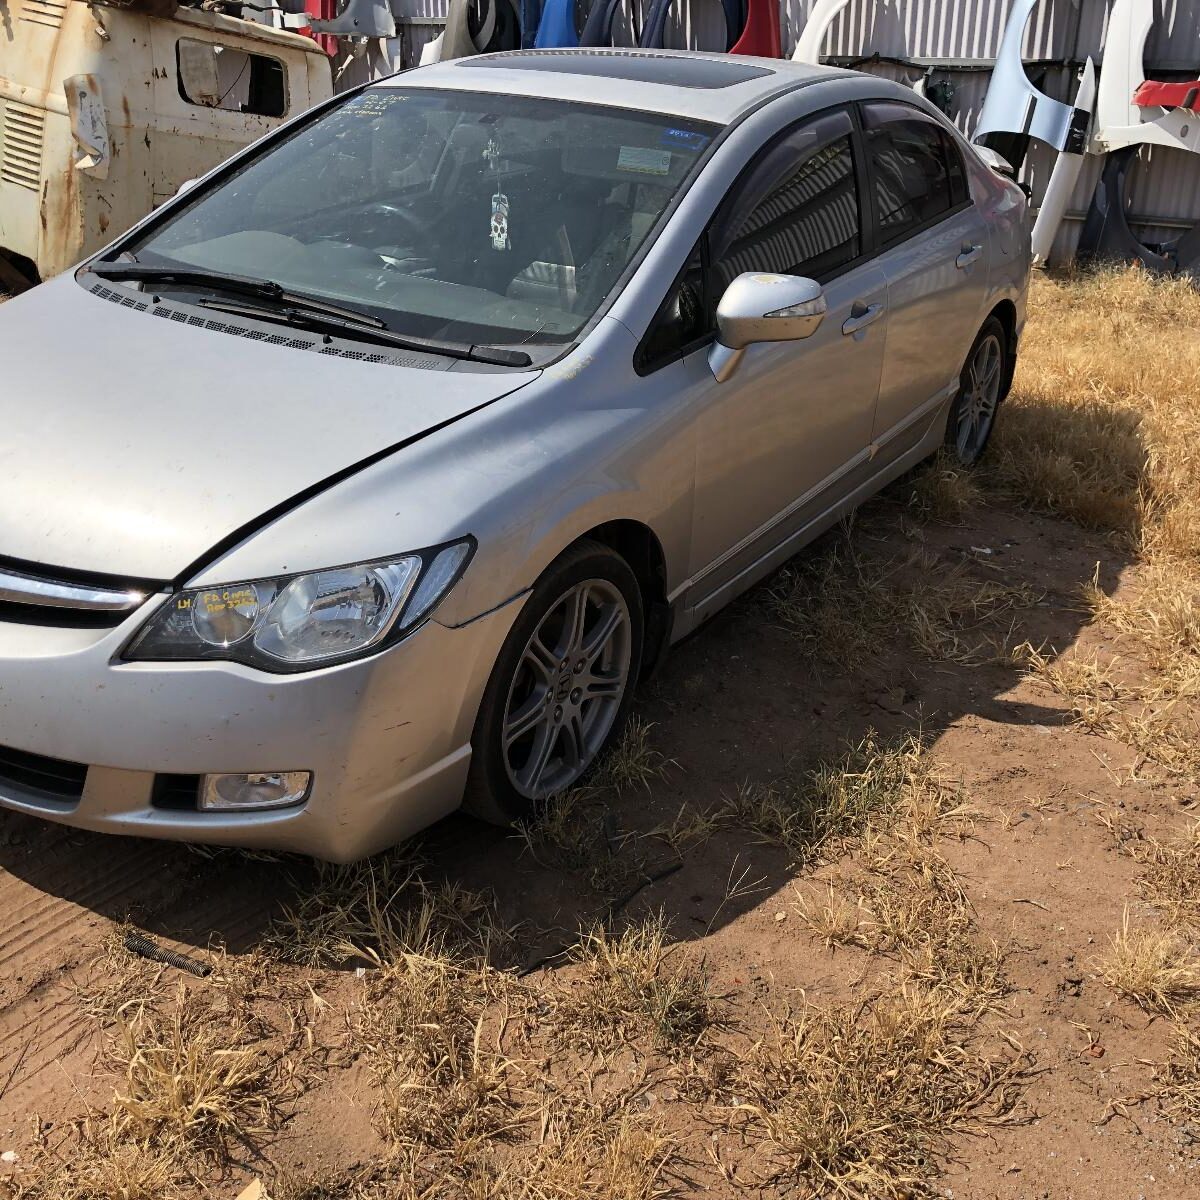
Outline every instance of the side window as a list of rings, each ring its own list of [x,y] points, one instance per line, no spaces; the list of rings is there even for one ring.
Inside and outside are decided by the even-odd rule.
[[[178,91],[182,99],[193,105],[272,117],[284,116],[287,109],[286,81],[283,63],[278,59],[196,39],[180,38],[177,44]]]
[[[860,209],[850,117],[844,112],[834,112],[792,131],[771,147],[747,177],[736,186],[712,230],[710,305],[713,310],[725,288],[741,273],[759,271],[826,279],[859,256],[862,249]]]
[[[932,223],[968,199],[963,159],[950,134],[928,115],[903,103],[879,102],[862,105],[864,132],[873,184],[874,202],[881,241],[886,245],[899,240]]]
[[[862,222],[854,152],[852,119],[846,110],[833,110],[794,127],[770,143],[735,183],[691,256],[689,264],[665,300],[638,349],[635,365],[643,374],[676,358],[713,331],[718,300],[733,278],[748,271],[810,276],[823,282],[862,254]]]
[[[639,346],[635,359],[635,369],[644,373],[679,357],[687,347],[703,338],[709,331],[710,326],[705,309],[704,296],[704,276],[701,244],[697,245],[679,279],[668,294]]]

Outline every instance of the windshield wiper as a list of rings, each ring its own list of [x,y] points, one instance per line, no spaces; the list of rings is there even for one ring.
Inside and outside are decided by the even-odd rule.
[[[282,286],[272,281],[214,271],[195,267],[172,267],[117,261],[92,264],[88,269],[94,274],[104,279],[151,283],[158,282],[205,286],[228,291],[263,297],[278,298],[285,294]]]
[[[192,267],[173,267],[125,262],[96,263],[89,269],[102,278],[144,283],[166,283],[202,287],[274,301],[285,302],[292,306],[329,314],[380,329],[386,328],[385,322],[371,315],[288,291],[275,281]]]
[[[374,341],[383,345],[494,365],[525,367],[533,362],[528,352],[440,341],[392,333],[382,320],[371,315],[290,292],[274,281],[190,267],[171,267],[129,262],[94,263],[89,269],[101,278],[146,283],[162,282],[205,287],[273,302],[278,308],[239,305],[208,299],[199,301],[202,305],[244,315],[310,328],[318,332],[332,332]]]
[[[271,297],[280,301],[277,308],[208,299],[199,301],[202,306],[222,311],[280,323],[328,334],[335,334],[396,348],[500,366],[525,367],[531,365],[532,359],[528,352],[441,341],[394,333],[372,317],[361,315],[345,316],[330,307],[314,304],[299,298],[293,302],[286,292],[282,297]]]

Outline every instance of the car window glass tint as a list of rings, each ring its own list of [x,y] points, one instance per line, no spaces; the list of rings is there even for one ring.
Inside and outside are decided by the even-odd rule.
[[[804,155],[734,229],[720,238],[720,248],[713,263],[713,285],[710,296],[713,305],[736,275],[746,272],[767,272],[823,278],[860,255],[861,245],[859,207],[851,139],[849,134],[835,139]]]
[[[874,197],[881,238],[889,243],[929,224],[955,206],[965,195],[962,161],[948,134],[931,118],[902,104],[864,105],[864,132],[874,183]]]
[[[570,341],[606,300],[703,155],[719,127],[674,117],[539,98],[377,86],[354,96],[256,156],[216,186],[196,188],[196,197],[128,247],[147,265],[191,266],[273,280],[290,289],[368,311],[401,334],[486,344],[559,343]]]
[[[680,356],[684,349],[704,336],[710,328],[704,306],[703,272],[701,255],[698,247],[690,258],[680,278],[671,290],[652,323],[639,348],[638,357],[639,369],[648,370]]]

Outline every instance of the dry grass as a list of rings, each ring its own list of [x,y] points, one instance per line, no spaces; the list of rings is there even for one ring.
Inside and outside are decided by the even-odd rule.
[[[388,1140],[414,1162],[432,1151],[450,1150],[458,1155],[502,1137],[514,1127],[514,1105],[510,1087],[511,1065],[495,1045],[496,1029],[486,1029],[488,1005],[509,995],[515,986],[510,977],[484,967],[466,968],[444,959],[413,955],[371,978],[352,1030],[378,1086],[383,1131]]]
[[[1200,777],[1199,724],[1190,704],[1200,693],[1200,378],[1200,293],[1185,280],[1154,278],[1139,269],[1111,269],[1070,277],[1041,279],[1031,293],[1030,317],[1013,394],[997,431],[986,480],[990,489],[1027,505],[1109,533],[1120,547],[1144,560],[1134,597],[1117,599],[1092,586],[1083,597],[1095,623],[1119,637],[1138,668],[1119,684],[1113,682],[1113,662],[1090,659],[1054,664],[1034,657],[1034,673],[1061,695],[1089,729],[1133,746],[1143,759],[1193,779]]]
[[[356,960],[380,967],[400,961],[412,954],[470,956],[489,961],[511,941],[511,933],[497,926],[490,898],[454,883],[433,884],[424,877],[422,865],[411,847],[404,848],[347,866],[313,863],[314,879],[300,883],[298,904],[283,911],[266,940],[271,951],[284,961],[314,966],[340,966]]]
[[[618,742],[600,760],[590,782],[594,787],[607,788],[619,794],[627,790],[648,790],[654,781],[663,777],[671,766],[677,765],[650,744],[650,734],[653,724],[634,714],[629,719]]]
[[[558,1038],[597,1052],[633,1039],[646,1037],[658,1050],[674,1053],[694,1049],[705,1034],[719,1022],[721,1001],[712,989],[706,967],[677,945],[670,945],[663,917],[651,917],[616,934],[601,927],[584,934],[569,953],[570,970],[556,993],[554,1022]]]
[[[934,521],[946,524],[959,524],[965,514],[981,502],[983,493],[973,473],[957,464],[949,454],[939,454],[937,458],[913,474],[907,505],[916,519],[923,522]]]
[[[871,735],[836,762],[771,783],[744,785],[726,801],[722,814],[727,823],[750,830],[765,840],[785,846],[801,865],[810,865],[842,852],[853,842],[871,839],[900,824],[919,838],[956,829],[970,816],[962,795],[924,756],[919,737],[912,734],[893,746],[883,746]]]
[[[1009,990],[1003,971],[1004,953],[995,942],[976,933],[971,907],[957,876],[941,857],[927,850],[884,876],[859,883],[844,879],[838,889],[830,880],[826,902],[819,905],[799,895],[798,912],[805,924],[828,945],[852,946],[896,960],[901,982],[952,995],[961,1012],[980,1015],[996,1006]]]
[[[954,1135],[977,1132],[1008,1119],[1019,1096],[1026,1062],[1020,1054],[989,1057],[969,1048],[971,1026],[952,996],[920,988],[907,988],[884,998],[851,1006],[821,1007],[807,1003],[796,1016],[780,1020],[770,1036],[753,1046],[739,1079],[747,1099],[739,1106],[749,1122],[748,1136],[766,1139],[766,1175],[776,1180],[790,1178],[806,1185],[803,1195],[876,1200],[928,1194],[933,1158],[943,1153]]]
[[[1200,932],[1200,820],[1189,817],[1179,835],[1164,840],[1147,835],[1144,831],[1112,814],[1102,814],[1101,821],[1110,832],[1118,849],[1140,865],[1139,888],[1144,899],[1156,909],[1167,925],[1186,934]]]
[[[1115,991],[1136,1003],[1148,1012],[1176,1016],[1200,998],[1200,963],[1189,943],[1172,930],[1130,930],[1127,912],[1121,929],[1112,939],[1108,953],[1095,963],[1102,980]]]
[[[614,1119],[584,1121],[550,1117],[545,1124],[542,1142],[534,1151],[525,1153],[501,1172],[482,1195],[501,1200],[582,1200],[587,1197],[603,1197],[607,1200],[656,1200],[677,1193],[669,1178],[677,1151],[674,1137],[648,1120],[625,1115]]]
[[[905,557],[881,558],[860,551],[848,530],[824,552],[803,557],[779,571],[766,592],[767,614],[793,634],[806,654],[842,668],[863,666],[874,658],[880,645],[893,643],[902,635],[915,651],[935,661],[953,662],[966,666],[1009,662],[1016,639],[1014,628],[1018,612],[1036,602],[1037,597],[1026,587],[975,576],[963,561],[949,562],[920,548]]]
[[[196,1150],[217,1148],[230,1139],[251,1140],[269,1132],[277,1122],[278,1108],[273,1078],[277,1064],[262,1046],[262,1030],[252,1029],[241,1015],[215,1011],[209,1005],[180,994],[167,1013],[139,1003],[121,1011],[109,1054],[120,1077],[113,1099],[119,1131],[155,1144],[181,1142]]]
[[[1112,533],[1143,553],[1194,559],[1199,550],[1200,474],[1195,469],[1196,448],[1200,445],[1200,411],[1195,392],[1200,375],[1200,294],[1184,279],[1156,279],[1137,269],[1112,269],[1065,278],[1040,278],[1031,293],[1029,319],[1016,381],[990,455],[990,482],[1020,502]]]
[[[1170,1058],[1156,1071],[1156,1081],[1159,1086],[1155,1097],[1160,1109],[1167,1118],[1181,1125],[1190,1126],[1194,1137],[1200,1129],[1200,1032],[1180,1025],[1173,1034]]]
[[[110,1119],[85,1121],[80,1128],[77,1142],[63,1143],[53,1148],[44,1147],[27,1178],[17,1181],[13,1200],[174,1200],[182,1195],[187,1181],[174,1154],[167,1150],[125,1137]]]

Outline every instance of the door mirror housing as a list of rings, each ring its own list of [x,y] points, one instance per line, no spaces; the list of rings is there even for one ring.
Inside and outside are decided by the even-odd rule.
[[[752,272],[739,275],[730,284],[720,299],[716,313],[717,339],[708,359],[716,381],[723,382],[734,373],[748,346],[758,343],[802,340],[816,332],[825,316],[827,305],[822,286],[813,279],[796,276]]]

